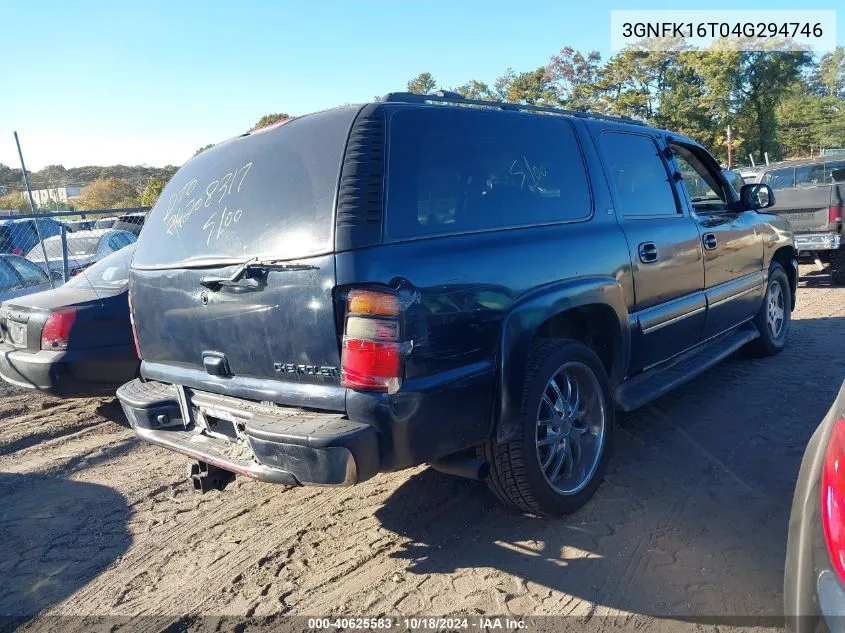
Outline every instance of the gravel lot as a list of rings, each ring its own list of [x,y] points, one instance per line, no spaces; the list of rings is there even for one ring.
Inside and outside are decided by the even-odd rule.
[[[845,289],[831,287],[826,277],[805,267],[788,349],[777,358],[756,360],[737,355],[682,388],[622,420],[615,435],[615,455],[606,481],[591,504],[566,520],[554,522],[521,516],[500,506],[482,484],[445,476],[424,467],[379,477],[351,489],[282,488],[240,478],[224,492],[195,495],[185,480],[185,458],[136,441],[114,399],[59,400],[2,386],[0,396],[0,614],[26,617],[26,628],[47,628],[56,622],[48,616],[126,616],[111,623],[146,630],[205,626],[208,616],[491,614],[584,616],[562,622],[591,622],[599,628],[621,623],[640,629],[678,630],[712,624],[711,616],[778,616],[782,608],[782,578],[787,520],[793,487],[804,446],[833,399],[845,374]],[[745,627],[773,626],[769,620],[735,620]],[[269,628],[282,619],[258,620]]]

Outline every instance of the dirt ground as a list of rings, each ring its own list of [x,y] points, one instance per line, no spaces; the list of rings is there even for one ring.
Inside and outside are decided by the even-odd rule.
[[[694,628],[712,623],[714,616],[752,616],[732,621],[737,627],[767,627],[782,611],[782,575],[791,495],[804,446],[831,403],[845,375],[845,289],[830,287],[827,277],[802,266],[802,281],[788,349],[777,358],[757,360],[738,354],[686,386],[620,421],[615,436],[615,454],[607,479],[592,503],[564,521],[548,521],[522,516],[499,505],[483,484],[442,475],[425,467],[384,476],[350,489],[284,488],[240,478],[223,492],[196,495],[186,483],[184,457],[136,441],[114,399],[60,400],[1,386],[0,400],[0,615],[22,617],[26,628],[50,628],[51,616],[121,616],[117,628],[156,630],[200,627],[206,616],[275,616],[263,622],[269,627],[290,615],[569,615],[583,618],[553,621],[550,630],[566,622],[623,623],[640,630]]]

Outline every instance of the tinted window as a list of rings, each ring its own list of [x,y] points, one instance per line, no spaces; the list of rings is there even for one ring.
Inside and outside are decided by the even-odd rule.
[[[6,258],[0,258],[0,292],[8,292],[14,290],[20,289],[22,286],[21,280],[10,267]]]
[[[135,260],[136,265],[156,267],[175,263],[192,258],[247,258],[260,255],[294,258],[332,251],[333,223],[333,206],[343,154],[350,126],[359,108],[347,107],[291,120],[287,123],[219,144],[188,161],[171,179],[148,216],[139,240]]]
[[[600,139],[609,175],[615,186],[623,215],[632,216],[676,215],[678,211],[676,201],[665,165],[652,138],[641,135],[618,133],[604,133]]]
[[[591,212],[591,196],[582,157],[570,122],[560,117],[542,116],[445,107],[401,110],[393,115],[390,125],[389,170],[385,235],[393,240],[477,230],[549,223],[587,218]]]
[[[815,164],[795,168],[795,187],[801,187],[815,186],[824,184],[824,164]]]
[[[7,260],[9,264],[13,267],[22,278],[26,286],[36,285],[49,282],[46,274],[37,266],[22,258],[14,257]]]
[[[34,226],[30,220],[23,222],[14,222],[0,226],[0,252],[19,254],[24,254],[38,241]]]
[[[794,187],[794,168],[783,168],[785,169],[773,170],[765,173],[761,181],[759,182],[767,184],[773,189],[782,189]]]

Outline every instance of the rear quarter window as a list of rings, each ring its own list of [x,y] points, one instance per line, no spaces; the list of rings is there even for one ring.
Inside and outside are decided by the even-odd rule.
[[[387,201],[385,224],[386,242],[455,233],[581,220],[592,214],[591,194],[582,155],[571,123],[563,117],[532,115],[465,108],[401,108],[390,118]]]

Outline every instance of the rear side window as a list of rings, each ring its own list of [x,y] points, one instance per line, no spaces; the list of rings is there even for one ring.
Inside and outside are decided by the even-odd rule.
[[[648,136],[636,134],[606,132],[601,135],[601,142],[607,168],[618,195],[618,203],[624,216],[631,217],[640,217],[674,215],[678,214],[677,204],[665,165],[653,140]]]
[[[49,282],[46,274],[37,266],[22,258],[9,258],[7,261],[17,272],[23,280],[26,286],[36,285]]]
[[[766,172],[760,182],[769,185],[773,190],[791,188],[795,186],[795,169],[790,167]]]
[[[258,255],[290,259],[331,252],[333,232],[333,204],[343,155],[351,124],[358,111],[358,107],[346,107],[294,119],[282,125],[219,144],[190,160],[171,179],[148,216],[140,235],[133,265],[152,268],[176,264],[190,259],[221,258],[247,259]]]
[[[389,241],[462,232],[579,220],[590,216],[592,209],[591,196],[583,160],[571,123],[560,117],[442,107],[399,110],[391,117],[385,238]]]

